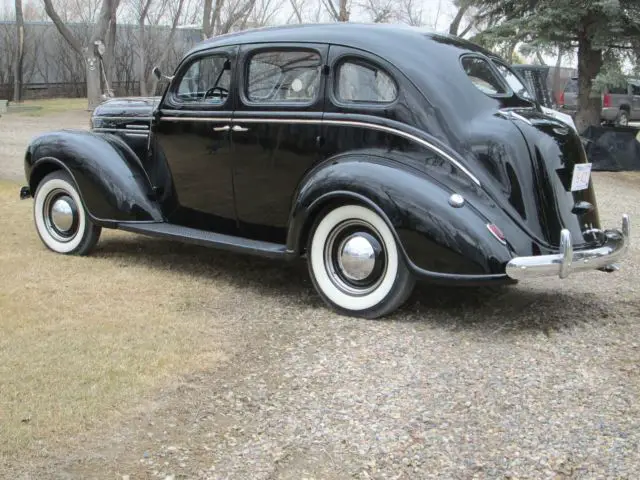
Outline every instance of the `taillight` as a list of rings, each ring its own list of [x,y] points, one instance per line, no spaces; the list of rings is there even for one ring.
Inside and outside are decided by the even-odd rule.
[[[506,240],[504,235],[502,231],[494,224],[487,224],[488,229],[499,242],[506,245]]]
[[[565,96],[564,92],[561,92],[559,99],[559,104],[560,106],[564,106],[565,104]]]
[[[612,106],[612,102],[611,95],[609,94],[605,94],[603,97],[603,107],[610,107]]]

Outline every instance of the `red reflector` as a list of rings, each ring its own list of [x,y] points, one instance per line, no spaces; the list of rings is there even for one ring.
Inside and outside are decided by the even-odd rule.
[[[502,231],[494,224],[487,224],[487,227],[489,230],[497,240],[504,244],[506,244],[506,240],[504,235]]]

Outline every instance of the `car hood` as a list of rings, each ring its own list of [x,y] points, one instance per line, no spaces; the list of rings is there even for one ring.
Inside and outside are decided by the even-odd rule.
[[[159,103],[161,97],[126,97],[107,100],[99,105],[93,112],[93,117],[141,117],[150,118],[155,105]]]

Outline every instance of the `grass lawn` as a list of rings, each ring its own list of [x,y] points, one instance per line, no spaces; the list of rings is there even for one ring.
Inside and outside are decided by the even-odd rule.
[[[86,110],[88,105],[86,98],[53,98],[55,99],[27,100],[18,104],[12,104],[16,109],[15,114],[19,115],[37,117],[43,116],[51,114],[61,113],[72,110]],[[24,106],[24,110],[20,109]]]
[[[39,239],[32,223],[32,200],[19,201],[17,184],[0,180],[0,471],[4,462],[20,461],[61,448],[77,433],[109,424],[156,392],[160,386],[181,374],[214,368],[223,358],[223,336],[211,326],[211,312],[202,307],[201,299],[225,298],[224,284],[207,275],[188,275],[178,264],[199,260],[169,243],[111,231],[104,232],[98,249],[92,257],[59,256],[47,250]]]

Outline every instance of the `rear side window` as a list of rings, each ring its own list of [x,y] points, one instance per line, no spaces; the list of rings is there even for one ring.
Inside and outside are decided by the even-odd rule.
[[[505,86],[501,79],[496,75],[489,62],[483,58],[472,56],[464,56],[461,61],[464,71],[475,86],[484,93],[490,95],[499,95],[507,93]]]
[[[342,62],[339,66],[337,72],[336,95],[339,100],[344,102],[389,103],[394,101],[398,95],[398,88],[396,83],[392,77],[379,67],[369,62],[362,61],[353,59]]]
[[[319,95],[321,80],[321,57],[316,51],[298,50],[293,51],[273,50],[255,54],[249,59],[246,90],[245,95],[252,102],[267,104],[296,102],[307,103],[314,101]]]

